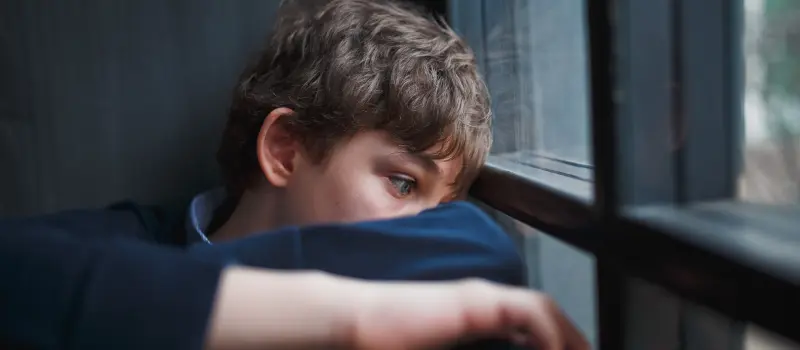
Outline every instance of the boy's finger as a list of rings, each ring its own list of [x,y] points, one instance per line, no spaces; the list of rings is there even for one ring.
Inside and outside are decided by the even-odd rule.
[[[590,350],[590,345],[582,333],[568,318],[561,310],[558,314],[560,327],[564,336],[566,350]]]
[[[476,318],[484,321],[479,323],[472,323],[471,331],[484,335],[488,332],[495,334],[505,334],[507,338],[515,343],[531,346],[540,350],[589,350],[590,346],[582,334],[551,298],[543,294],[526,289],[502,287],[489,283],[472,281],[466,288],[469,292],[470,300],[493,300],[497,301],[495,312],[500,313],[493,316],[488,316],[491,312]]]
[[[525,290],[515,290],[510,301],[504,308],[505,315],[512,325],[523,331],[527,336],[526,345],[531,345],[537,349],[546,350],[564,350],[565,335],[560,320],[559,311],[548,297],[541,294]]]
[[[569,350],[590,350],[590,345],[581,332],[568,318],[552,299],[542,294],[536,293],[532,295],[530,291],[524,291],[531,306],[524,308],[516,308],[510,316],[519,318],[511,322],[524,322],[515,325],[527,324],[527,331],[528,343],[538,349]],[[518,334],[511,338],[516,342],[520,342],[522,337]],[[524,314],[515,314],[521,312]]]

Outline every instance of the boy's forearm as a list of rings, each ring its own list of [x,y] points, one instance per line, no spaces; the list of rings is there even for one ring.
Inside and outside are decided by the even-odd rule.
[[[333,282],[337,278],[313,272],[301,273],[284,273],[241,267],[229,267],[223,272],[207,334],[206,348],[215,350],[246,349],[328,349],[343,348],[347,344],[349,316],[345,310],[350,304],[344,294],[352,294],[342,289],[343,281]]]

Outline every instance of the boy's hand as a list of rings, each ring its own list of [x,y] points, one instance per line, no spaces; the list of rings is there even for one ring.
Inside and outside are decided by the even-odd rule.
[[[349,328],[349,342],[354,349],[427,349],[451,346],[466,340],[504,337],[517,344],[541,350],[586,350],[590,348],[586,340],[549,297],[531,290],[506,287],[477,280],[459,282],[437,283],[358,283],[357,289],[351,295],[349,312],[354,312]]]

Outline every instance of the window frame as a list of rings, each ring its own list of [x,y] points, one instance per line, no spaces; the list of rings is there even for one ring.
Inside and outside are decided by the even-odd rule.
[[[741,2],[725,0],[585,0],[590,82],[590,113],[594,166],[592,191],[573,190],[587,185],[562,173],[563,181],[554,182],[541,172],[517,169],[500,155],[492,155],[471,190],[472,196],[509,216],[596,256],[600,349],[641,348],[641,344],[676,344],[676,348],[702,348],[696,344],[727,344],[727,349],[742,348],[742,321],[752,322],[798,343],[800,335],[795,328],[800,321],[800,264],[771,255],[769,244],[755,245],[731,244],[751,236],[776,246],[800,246],[800,237],[788,224],[778,227],[758,217],[766,212],[784,223],[800,224],[800,210],[744,204],[736,199],[736,175],[741,169],[742,128],[740,36],[742,19]],[[450,0],[451,23],[457,30],[470,28],[462,23],[481,23],[466,8],[480,9],[481,1]],[[692,306],[668,293],[724,314],[731,321],[709,321]],[[471,43],[480,63],[486,59],[486,43],[475,44]],[[537,168],[547,168],[547,162],[532,157]],[[630,277],[641,279],[652,284],[644,287]],[[473,16],[471,21],[456,18],[452,15]],[[666,307],[652,309],[654,299]]]

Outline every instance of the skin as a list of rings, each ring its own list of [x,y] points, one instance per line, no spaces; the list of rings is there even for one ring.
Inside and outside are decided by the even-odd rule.
[[[278,108],[270,113],[264,120],[257,145],[257,152],[263,176],[259,184],[246,191],[229,220],[212,236],[212,240],[227,240],[288,225],[305,225],[321,223],[353,222],[413,215],[454,198],[452,185],[461,167],[460,159],[436,160],[424,153],[418,154],[408,153],[392,142],[386,133],[375,131],[361,132],[342,142],[333,150],[325,162],[319,163],[309,158],[302,144],[285,131],[277,121],[291,116],[292,112],[289,108]]]
[[[379,283],[354,280],[315,272],[296,272],[290,273],[240,267],[228,267],[222,276],[206,342],[206,348],[215,350],[276,349],[381,349],[394,350],[446,348],[471,337],[504,336],[519,345],[540,350],[589,350],[589,345],[549,297],[535,291],[502,286],[477,280],[424,283],[399,282]]]

